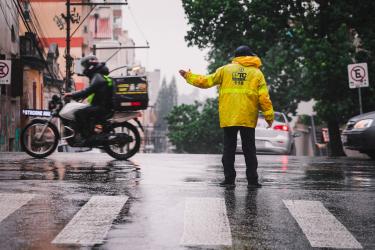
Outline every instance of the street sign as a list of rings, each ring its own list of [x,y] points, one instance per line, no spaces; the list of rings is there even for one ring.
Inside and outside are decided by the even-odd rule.
[[[367,63],[358,63],[356,64],[349,64],[348,67],[348,71],[349,87],[351,88],[355,88],[368,87],[369,85],[368,70]]]
[[[22,112],[23,115],[28,116],[35,116],[46,117],[50,117],[51,115],[51,111],[47,110],[43,110],[29,109],[23,109]]]
[[[9,60],[0,60],[0,84],[10,84],[11,82],[11,61]]]

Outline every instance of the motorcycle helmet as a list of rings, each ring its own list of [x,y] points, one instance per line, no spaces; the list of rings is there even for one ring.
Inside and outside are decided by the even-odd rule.
[[[251,51],[250,47],[249,47],[245,45],[242,45],[238,47],[235,51],[235,57],[248,56],[255,56],[255,54]]]
[[[88,55],[90,56],[83,57],[81,60],[81,65],[83,68],[83,74],[88,77],[91,78],[97,70],[97,68],[99,64],[98,58],[94,55]]]

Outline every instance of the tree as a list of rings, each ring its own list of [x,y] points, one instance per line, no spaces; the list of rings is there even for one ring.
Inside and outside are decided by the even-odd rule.
[[[170,140],[176,147],[176,152],[180,153],[187,152],[191,153],[195,153],[197,149],[196,145],[197,135],[197,122],[200,115],[198,109],[200,105],[196,102],[195,104],[189,105],[184,104],[174,107],[170,113],[167,118],[169,128],[169,132],[168,136]]]
[[[184,104],[174,107],[167,118],[169,127],[169,131],[168,135],[170,140],[176,147],[176,152],[183,153],[221,153],[223,135],[219,125],[218,105],[217,98],[213,99],[208,99],[203,103],[195,102],[195,104],[188,105]]]
[[[331,151],[333,156],[338,156],[345,155],[342,147],[339,126],[357,111],[353,102],[356,98],[356,93],[349,89],[347,75],[347,65],[352,62],[350,53],[353,49],[353,45],[349,38],[346,25],[343,25],[331,31],[323,37],[317,37],[309,38],[310,34],[303,34],[305,43],[302,47],[303,52],[306,56],[304,60],[304,66],[308,69],[308,73],[304,78],[304,87],[310,91],[310,96],[318,101],[314,108],[318,114],[327,124],[329,130],[330,144]]]
[[[358,55],[352,35],[353,31],[357,32],[360,27],[353,22],[352,17],[360,14],[352,1],[315,1],[318,5],[306,12],[304,20],[308,23],[297,22],[291,33],[296,33],[296,38],[299,42],[300,48],[304,59],[303,64],[307,71],[307,74],[303,76],[304,84],[304,88],[309,90],[311,97],[318,101],[315,108],[318,114],[327,124],[329,130],[330,144],[331,151],[333,156],[337,156],[344,155],[341,142],[339,127],[350,117],[358,113],[356,98],[357,92],[348,88],[347,69],[347,65],[354,62]],[[366,100],[370,111],[375,108],[374,98]],[[362,32],[361,37],[373,36],[373,34]],[[375,4],[367,2],[367,8],[373,8]],[[369,24],[363,23],[361,25],[367,26]],[[373,93],[373,89],[369,91]],[[374,62],[369,61],[370,64]]]
[[[300,76],[303,69],[296,58],[299,51],[296,49],[291,49],[292,44],[282,42],[290,37],[289,28],[288,23],[290,19],[288,12],[291,7],[287,1],[263,0],[244,1],[232,0],[198,1],[183,0],[183,5],[191,28],[188,32],[185,38],[190,46],[196,45],[200,48],[209,48],[208,59],[210,63],[208,71],[213,72],[216,68],[228,63],[233,55],[234,49],[240,45],[247,44],[263,59],[265,75],[270,86],[270,95],[278,111],[294,114],[300,100],[306,100],[309,98],[299,91],[300,86],[299,81]]]
[[[170,109],[168,88],[165,77],[163,78],[160,90],[159,91],[155,106],[155,108],[156,116],[157,120],[155,125],[158,130],[164,130],[167,128],[165,118]]]
[[[269,93],[274,106],[276,110],[286,113],[288,115],[296,115],[296,110],[300,101],[307,101],[311,98],[308,92],[304,91],[303,79],[302,76],[303,68],[298,60],[295,60],[295,54],[300,52],[298,51],[293,51],[287,44],[279,43],[281,44],[274,45],[266,54],[263,59],[265,77],[270,86]]]
[[[161,87],[159,91],[155,107],[156,119],[155,127],[153,136],[155,139],[154,143],[156,152],[162,152],[166,151],[167,145],[166,135],[168,127],[166,118],[174,106],[177,105],[177,95],[178,95],[177,91],[176,80],[174,76],[168,86],[165,78],[163,78]]]
[[[363,1],[360,5],[348,0],[337,1],[329,0],[291,0],[287,1],[275,0],[254,0],[250,1],[222,0],[205,1],[201,0],[183,0],[183,5],[191,28],[185,38],[190,46],[196,45],[200,48],[209,48],[210,71],[227,62],[233,49],[242,44],[249,44],[264,60],[264,69],[270,88],[270,93],[276,109],[288,113],[295,113],[298,103],[302,100],[316,99],[317,103],[315,108],[318,114],[328,125],[332,155],[343,155],[340,137],[339,126],[357,111],[356,105],[352,100],[356,100],[356,92],[348,88],[346,66],[355,59],[368,62],[371,69],[370,76],[374,69],[375,36],[373,30],[375,3],[369,0]],[[364,96],[370,97],[366,100],[365,110],[369,111],[375,109],[375,87],[366,89]],[[355,48],[352,33],[356,34],[361,43],[360,47]]]

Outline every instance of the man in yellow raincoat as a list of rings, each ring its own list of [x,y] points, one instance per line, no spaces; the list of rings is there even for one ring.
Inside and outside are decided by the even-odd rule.
[[[258,165],[256,154],[255,141],[255,128],[257,124],[258,114],[261,110],[270,128],[274,119],[274,113],[264,76],[260,69],[262,64],[260,58],[253,54],[248,46],[242,45],[236,49],[234,58],[232,62],[217,69],[215,73],[208,75],[200,75],[184,70],[179,71],[180,75],[185,78],[188,83],[199,88],[209,88],[217,85],[219,88],[219,107],[220,125],[224,130],[224,150],[222,158],[225,180],[219,184],[222,186],[235,186],[236,172],[234,166],[238,131],[240,131],[242,146],[246,164],[246,175],[249,187],[261,187],[258,181],[257,169]]]

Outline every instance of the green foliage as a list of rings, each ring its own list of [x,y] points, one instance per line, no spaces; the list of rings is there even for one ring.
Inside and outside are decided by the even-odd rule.
[[[326,119],[337,113],[337,108],[344,112],[337,118],[342,122],[355,113],[356,102],[350,100],[357,100],[356,91],[348,89],[347,71],[347,64],[352,62],[353,57],[369,63],[370,75],[374,73],[374,59],[370,53],[375,51],[375,32],[373,32],[374,15],[370,14],[375,10],[375,2],[370,0],[362,1],[360,5],[348,0],[339,1],[267,0],[239,1],[235,0],[216,0],[212,1],[198,0],[183,0],[183,6],[191,27],[185,38],[189,45],[196,45],[201,48],[211,48],[208,57],[210,64],[210,71],[229,62],[233,51],[238,45],[248,44],[260,55],[264,62],[264,71],[270,86],[271,96],[277,110],[294,114],[299,101],[314,98],[319,102],[317,109],[319,115]],[[352,33],[353,29],[362,41],[362,48],[359,52],[354,50]],[[372,110],[375,106],[375,98],[368,98],[366,108]],[[374,96],[374,88],[368,88],[363,92],[366,97]]]
[[[289,114],[295,115],[298,104],[301,100],[305,101],[309,101],[309,93],[304,90],[302,75],[303,68],[298,60],[294,60],[296,54],[300,53],[300,51],[291,49],[288,44],[277,44],[268,51],[263,59],[264,67],[264,73],[267,81],[271,86],[269,90],[273,105],[276,110]]]
[[[234,0],[217,0],[213,1],[195,0],[183,0],[183,5],[191,28],[188,32],[185,38],[190,46],[196,45],[201,48],[210,48],[208,58],[210,63],[208,71],[212,72],[218,67],[228,63],[233,56],[234,49],[240,45],[247,44],[258,54],[262,57],[264,65],[265,74],[271,87],[270,92],[272,100],[275,105],[275,109],[282,112],[294,114],[299,101],[308,99],[299,91],[300,73],[302,66],[295,60],[297,51],[295,50],[290,50],[290,43],[280,43],[280,41],[290,38],[289,28],[287,24],[290,18],[288,11],[291,5],[285,1],[265,0],[242,1]]]
[[[218,103],[217,98],[215,99],[208,99],[203,103],[196,102],[195,104],[189,105],[184,104],[174,107],[167,117],[168,123],[168,128],[169,132],[168,136],[170,140],[176,147],[176,152],[183,153],[220,153],[222,149],[222,137],[223,139],[222,131],[219,126]]]
[[[297,118],[299,119],[298,123],[308,126],[311,126],[312,122],[311,120],[311,116],[307,115],[301,115]],[[314,120],[315,126],[322,126],[323,124],[320,118],[318,117],[314,117]]]

